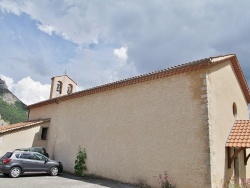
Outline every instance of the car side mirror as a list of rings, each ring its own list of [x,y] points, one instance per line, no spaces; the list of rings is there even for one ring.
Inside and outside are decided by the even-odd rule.
[[[45,165],[48,161],[48,159],[45,159],[44,163]]]

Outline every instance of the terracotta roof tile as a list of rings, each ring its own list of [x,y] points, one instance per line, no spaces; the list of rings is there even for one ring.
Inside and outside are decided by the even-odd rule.
[[[250,147],[250,120],[236,120],[234,124],[228,137],[228,139],[226,143],[226,147]]]
[[[42,119],[29,121],[17,123],[16,124],[12,124],[4,126],[1,126],[0,129],[0,134],[11,131],[24,128],[38,125],[43,123],[51,121],[50,120],[50,118],[46,119]]]

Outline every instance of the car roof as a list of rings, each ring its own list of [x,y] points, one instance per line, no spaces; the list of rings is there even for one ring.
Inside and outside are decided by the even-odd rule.
[[[14,150],[25,150],[38,149],[46,149],[42,147],[30,147],[28,148],[18,148]]]
[[[38,152],[34,152],[28,151],[14,151],[13,153],[17,154],[15,153],[21,153],[34,154],[38,154],[42,155]]]
[[[15,151],[22,151],[29,150],[29,148],[19,148],[15,149]]]

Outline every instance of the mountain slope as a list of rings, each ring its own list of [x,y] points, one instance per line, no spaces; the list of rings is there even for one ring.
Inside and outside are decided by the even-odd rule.
[[[0,79],[0,126],[2,125],[11,124],[27,120],[28,112],[28,111],[25,104],[20,101],[16,96],[9,91],[7,86],[5,83],[5,81]]]

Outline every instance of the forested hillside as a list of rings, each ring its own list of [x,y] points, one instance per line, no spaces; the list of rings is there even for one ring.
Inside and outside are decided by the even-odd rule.
[[[7,86],[5,83],[5,81],[0,79],[0,126],[3,125],[5,125],[9,123],[11,124],[24,121],[27,121],[28,111],[25,104],[20,101],[16,96],[9,91]]]

